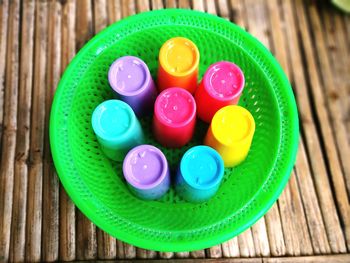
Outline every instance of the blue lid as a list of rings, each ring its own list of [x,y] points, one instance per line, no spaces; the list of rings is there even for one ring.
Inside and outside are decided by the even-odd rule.
[[[215,186],[220,183],[223,177],[224,171],[224,164],[223,160],[217,151],[210,147],[201,145],[202,146],[196,146],[191,148],[186,152],[182,158],[180,166],[181,173],[184,179],[188,184],[194,188],[204,190]]]
[[[118,141],[128,133],[133,125],[135,121],[135,115],[133,111],[130,106],[126,103],[122,101],[118,100],[107,100],[98,105],[94,111],[92,115],[92,125],[93,129],[97,136],[107,141]]]

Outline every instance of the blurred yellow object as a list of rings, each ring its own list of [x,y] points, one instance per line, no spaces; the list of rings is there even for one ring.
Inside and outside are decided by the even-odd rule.
[[[344,11],[348,13],[350,13],[350,0],[332,0],[332,3],[339,8]]]
[[[231,167],[239,164],[247,157],[251,144],[255,130],[255,122],[253,117],[249,111],[242,107],[237,105],[230,105],[223,108],[216,112],[213,118],[203,143],[217,150],[223,159],[224,161],[225,167]]]

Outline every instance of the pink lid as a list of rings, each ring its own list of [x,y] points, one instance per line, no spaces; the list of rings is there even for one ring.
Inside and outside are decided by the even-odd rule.
[[[166,125],[173,127],[180,127],[186,125],[195,117],[196,111],[196,106],[195,101],[192,95],[186,90],[182,88],[168,88],[159,94],[156,100],[155,105],[155,113],[158,119]]]
[[[205,74],[203,78],[204,86],[209,94],[213,97],[218,100],[227,101],[232,100],[239,96],[243,89],[245,81],[244,76],[242,70],[238,66],[231,62],[223,61],[211,65]]]

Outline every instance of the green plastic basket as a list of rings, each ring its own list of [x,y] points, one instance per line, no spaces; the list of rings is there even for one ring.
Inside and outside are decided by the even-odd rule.
[[[142,248],[163,251],[186,251],[206,248],[228,240],[248,228],[268,211],[280,194],[287,182],[295,160],[298,142],[298,121],[296,104],[290,85],[280,66],[268,50],[254,38],[236,25],[215,16],[188,10],[159,10],[129,17],[107,28],[92,39],[73,59],[61,80],[54,99],[51,113],[50,138],[54,162],[62,183],[71,198],[81,211],[99,227],[118,239]],[[107,78],[108,67],[116,58],[126,55],[133,55],[141,58],[147,63],[154,78],[156,77],[159,49],[166,40],[176,36],[183,36],[192,40],[198,47],[201,55],[200,64],[200,76],[212,63],[223,60],[232,61],[241,67],[246,77],[246,85],[239,103],[251,112],[256,122],[256,131],[248,158],[236,168],[226,168],[223,182],[217,194],[208,202],[197,204],[185,202],[172,189],[159,201],[143,201],[133,196],[127,188],[122,175],[122,163],[109,160],[102,153],[91,126],[91,116],[94,109],[100,102],[113,97]],[[208,126],[204,123],[198,122],[194,139],[182,149],[169,149],[162,147],[155,141],[151,132],[152,117],[146,117],[140,120],[146,135],[146,143],[154,145],[162,149],[169,161],[173,174],[183,153],[191,146],[201,144]]]

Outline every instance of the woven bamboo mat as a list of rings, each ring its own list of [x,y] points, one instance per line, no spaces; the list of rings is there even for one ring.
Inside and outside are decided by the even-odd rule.
[[[350,186],[350,107],[350,16],[346,16],[325,1],[277,0],[220,0],[216,1],[206,0],[132,0],[79,0],[41,1],[0,0],[0,166],[0,261],[33,261],[127,259],[176,259],[187,262],[224,258],[222,262],[350,262],[350,208],[349,204]],[[158,9],[166,7],[191,8],[219,15],[245,28],[269,48],[276,56],[290,79],[298,102],[301,132],[298,157],[288,185],[273,208],[252,227],[230,241],[205,250],[179,253],[161,253],[140,249],[116,240],[97,228],[74,206],[60,184],[52,164],[48,136],[48,121],[53,94],[62,73],[76,52],[95,34],[108,25],[126,16],[151,9]]]

